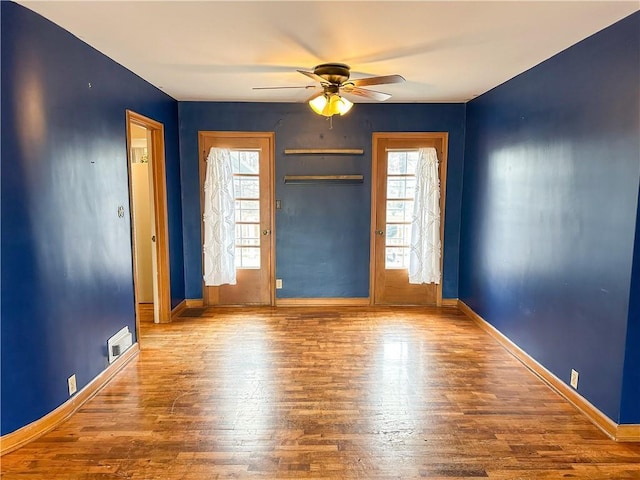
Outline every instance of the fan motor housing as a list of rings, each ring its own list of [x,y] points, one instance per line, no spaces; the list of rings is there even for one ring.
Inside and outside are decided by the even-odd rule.
[[[339,63],[328,63],[319,65],[314,68],[314,73],[323,78],[332,84],[336,84],[340,85],[348,80],[350,76],[350,68],[348,65]]]

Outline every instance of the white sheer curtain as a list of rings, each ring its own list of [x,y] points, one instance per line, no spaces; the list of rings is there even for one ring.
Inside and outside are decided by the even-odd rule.
[[[203,245],[204,257],[204,280],[206,286],[216,286],[224,284],[236,285],[235,254],[235,204],[233,183],[233,172],[229,149],[211,148],[207,160],[204,188],[204,241]]]
[[[409,268],[409,283],[413,284],[432,283],[439,284],[441,279],[440,264],[441,247],[440,236],[440,189],[438,171],[438,160],[435,148],[420,148],[416,171],[416,180],[414,210],[411,227],[410,261]]]

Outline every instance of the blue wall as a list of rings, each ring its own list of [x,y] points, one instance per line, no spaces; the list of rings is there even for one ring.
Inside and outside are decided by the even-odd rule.
[[[640,52],[640,14],[635,14],[468,103],[460,253],[460,297],[463,301],[567,384],[572,367],[580,372],[579,393],[615,421],[620,421],[620,402],[626,405],[624,421],[640,424],[640,398],[631,386],[625,391],[634,398],[622,398],[632,264],[640,172],[639,118]],[[639,342],[626,345],[628,361],[638,357]]]
[[[638,411],[640,402],[640,199],[639,202],[636,221],[636,230],[630,298],[629,317],[627,331],[626,353],[624,369],[622,399],[621,403],[620,423],[640,423]]]
[[[131,109],[165,124],[172,295],[174,304],[184,298],[177,119],[177,102],[146,82],[50,22],[17,4],[1,1],[2,163],[1,190],[1,312],[1,434],[6,434],[45,415],[68,399],[67,377],[76,372],[79,390],[97,376],[107,365],[106,340],[125,325],[135,331],[127,166],[125,109]],[[125,218],[117,218],[118,205],[125,206]]]
[[[369,264],[372,132],[448,131],[449,138],[444,254],[443,297],[457,297],[458,248],[463,156],[465,108],[464,104],[357,104],[348,116],[334,118],[332,130],[326,119],[315,114],[305,104],[179,102],[186,292],[187,298],[202,298],[201,243],[198,156],[198,131],[275,131],[276,198],[282,201],[282,209],[276,212],[276,276],[283,279],[284,288],[277,291],[278,298],[336,297],[367,297],[369,293]],[[288,174],[364,174],[365,182],[360,185],[284,185],[283,176]],[[290,148],[365,148],[364,156],[284,156],[283,151]]]

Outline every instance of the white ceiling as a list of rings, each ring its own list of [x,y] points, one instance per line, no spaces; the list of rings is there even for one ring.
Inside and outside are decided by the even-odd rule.
[[[45,16],[178,100],[277,102],[302,102],[314,92],[306,89],[252,90],[258,86],[313,86],[313,82],[295,69],[312,70],[315,65],[327,62],[342,62],[352,66],[352,78],[375,75],[402,74],[407,83],[370,87],[393,95],[389,102],[455,102],[466,101],[489,90],[583,39],[640,9],[640,1],[439,1],[278,1],[40,1],[18,0],[21,4]]]

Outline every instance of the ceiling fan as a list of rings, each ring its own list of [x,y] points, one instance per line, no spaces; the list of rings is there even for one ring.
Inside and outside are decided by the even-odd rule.
[[[342,94],[353,95],[380,101],[386,100],[392,96],[386,93],[366,89],[361,87],[384,84],[401,83],[406,80],[400,75],[392,75],[368,77],[359,79],[350,80],[350,66],[340,63],[325,63],[317,66],[312,71],[296,70],[300,73],[319,83],[323,91],[313,95],[307,101],[312,109],[318,114],[329,117],[335,114],[345,115],[354,104],[342,96]],[[254,89],[306,88],[316,88],[315,84],[306,86],[292,87],[254,87]]]

